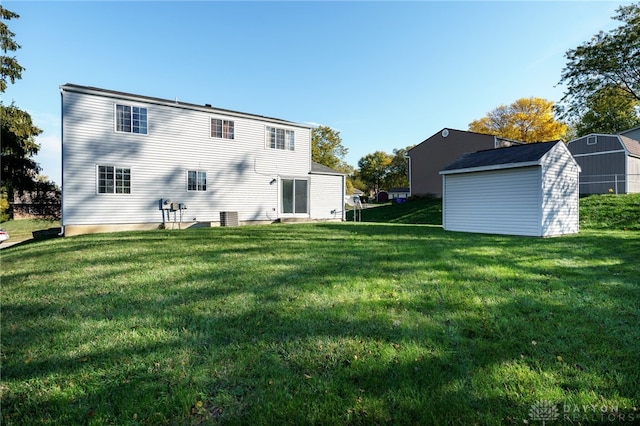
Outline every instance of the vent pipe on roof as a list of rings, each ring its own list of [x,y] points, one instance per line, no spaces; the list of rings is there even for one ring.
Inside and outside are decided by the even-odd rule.
[[[206,105],[205,103],[205,107],[207,107],[211,108],[212,106],[212,105],[207,103]]]

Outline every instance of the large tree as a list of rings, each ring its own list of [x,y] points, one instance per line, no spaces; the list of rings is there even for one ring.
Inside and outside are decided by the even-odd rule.
[[[529,143],[536,142],[541,142],[562,139],[567,131],[567,126],[554,118],[554,102],[532,96],[531,98],[522,98],[507,106],[502,105],[491,111],[484,117],[469,124],[469,130],[474,132],[499,136],[505,138]]]
[[[375,151],[374,153],[366,155],[359,160],[358,165],[360,178],[367,184],[368,188],[372,190],[377,194],[381,188],[389,172],[389,166],[391,165],[393,158],[392,156],[382,151]]]
[[[578,137],[593,133],[617,134],[623,131],[640,125],[640,117],[638,116],[637,109],[640,105],[640,101],[635,100],[623,94],[623,90],[616,86],[610,86],[601,89],[587,98],[585,103],[587,110],[578,119],[575,123],[576,137]]]
[[[4,93],[7,87],[8,80],[13,84],[16,80],[21,78],[24,69],[17,61],[15,56],[9,56],[8,53],[17,51],[21,47],[14,39],[15,34],[10,30],[4,21],[19,18],[19,15],[0,6],[0,43],[3,53],[0,63],[0,93]]]
[[[395,187],[409,187],[408,170],[408,162],[405,156],[406,152],[414,146],[409,146],[409,147],[397,149],[393,149],[393,156],[388,168],[388,172],[385,178],[384,183],[385,188],[388,189]]]
[[[621,95],[631,100],[640,101],[640,3],[618,7],[614,19],[623,23],[619,26],[607,33],[601,31],[586,42],[574,49],[567,51],[565,55],[568,61],[562,72],[560,83],[567,85],[567,89],[562,99],[564,116],[579,117],[589,108],[588,100],[606,87],[618,87],[621,91]]]
[[[343,158],[348,154],[348,149],[342,145],[342,140],[339,132],[327,126],[318,126],[312,130],[312,160],[318,163],[342,172],[346,165]]]
[[[13,201],[15,192],[21,193],[35,189],[40,166],[33,160],[33,156],[37,154],[40,148],[34,138],[43,132],[34,125],[30,116],[27,112],[20,109],[14,104],[8,105],[0,104],[1,134],[1,165],[0,182],[1,196],[7,198],[9,202]],[[0,43],[3,53],[0,63],[0,93],[4,93],[9,82],[13,84],[16,80],[21,79],[24,68],[18,63],[15,57],[9,55],[21,47],[12,38],[16,35],[9,30],[5,22],[20,16],[0,6]]]

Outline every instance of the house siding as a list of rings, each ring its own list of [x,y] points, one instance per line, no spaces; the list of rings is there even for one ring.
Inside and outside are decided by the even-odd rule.
[[[311,180],[310,191],[311,215],[314,219],[325,220],[343,220],[344,200],[344,177],[340,176],[338,180],[335,176],[311,174]]]
[[[454,231],[518,235],[529,235],[538,236],[542,235],[540,206],[541,188],[541,168],[537,166],[512,169],[443,175],[444,181],[443,226],[445,230]]]
[[[579,231],[579,193],[578,189],[579,169],[567,149],[561,145],[557,145],[545,155],[542,161],[542,236],[552,236],[576,233]]]
[[[640,193],[640,158],[628,156],[627,159],[627,186],[626,191],[629,193]]]
[[[408,151],[410,174],[410,196],[425,196],[429,195],[442,196],[443,180],[439,173],[442,168],[464,153],[495,148],[496,138],[492,136],[452,129],[447,129],[448,133],[445,138],[440,131]]]
[[[187,210],[183,211],[183,221],[218,222],[221,211],[238,211],[240,221],[273,221],[279,210],[278,186],[270,181],[280,176],[309,179],[311,148],[311,130],[307,127],[281,121],[233,115],[223,111],[194,109],[180,104],[169,105],[140,98],[121,96],[111,93],[85,93],[63,87],[62,93],[63,127],[62,155],[63,159],[63,186],[62,225],[74,225],[162,223],[163,213],[159,208],[160,198],[187,204]],[[97,165],[108,165],[131,168],[131,194],[97,194]],[[114,123],[115,103],[147,107],[148,135],[115,132]],[[295,131],[295,151],[270,149],[267,145],[265,133],[267,125]],[[234,120],[235,131],[234,140],[210,138],[210,119],[214,117]],[[187,170],[207,171],[207,191],[187,191]]]

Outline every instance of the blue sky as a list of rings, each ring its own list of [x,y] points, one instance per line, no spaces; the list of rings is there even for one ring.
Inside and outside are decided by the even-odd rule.
[[[172,1],[44,2],[24,1],[1,1],[4,7],[21,15],[7,24],[22,48],[15,53],[20,64],[26,68],[22,79],[9,87],[1,99],[25,109],[44,132],[38,139],[42,149],[36,158],[49,178],[61,185],[60,84],[71,83],[214,106],[304,123],[322,124],[338,130],[349,152],[345,160],[354,167],[360,158],[379,149],[387,152],[419,143],[445,127],[466,130],[469,123],[497,107],[524,97],[541,97],[557,103],[567,87],[557,85],[566,62],[565,52],[582,44],[598,32],[611,30],[619,24],[611,18],[618,6],[629,2],[452,1],[396,2],[266,2]]]

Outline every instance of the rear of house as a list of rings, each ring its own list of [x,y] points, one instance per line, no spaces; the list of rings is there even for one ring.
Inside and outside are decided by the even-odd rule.
[[[465,153],[507,146],[521,143],[490,135],[445,128],[425,140],[406,152],[409,159],[409,179],[410,183],[409,196],[442,196],[442,178],[438,172],[461,155]]]
[[[578,179],[579,167],[563,143],[555,142],[531,144],[481,151],[463,155],[443,169],[443,226],[445,230],[453,231],[547,237],[575,233],[579,231],[578,190]]]
[[[580,178],[580,194],[593,194],[614,193],[619,194],[640,192],[640,142],[624,134],[619,135],[591,134],[566,143],[569,150],[580,166],[582,171]],[[635,134],[630,130],[629,135]]]
[[[236,217],[238,223],[269,223],[286,220],[343,220],[344,174],[329,170],[313,171],[311,159],[311,130],[309,126],[279,119],[180,102],[90,87],[68,84],[62,86],[62,158],[63,178],[62,223],[66,236],[82,233],[165,227],[187,227],[194,224],[219,225],[222,217]]]

